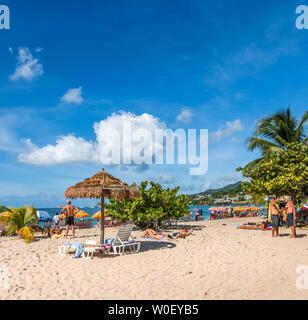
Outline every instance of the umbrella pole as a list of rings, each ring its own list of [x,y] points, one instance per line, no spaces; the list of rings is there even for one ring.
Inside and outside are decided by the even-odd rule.
[[[101,245],[104,244],[104,196],[101,196],[101,226],[100,239],[100,243]]]

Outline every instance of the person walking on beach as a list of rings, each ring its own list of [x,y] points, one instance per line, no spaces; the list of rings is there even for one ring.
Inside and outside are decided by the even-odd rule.
[[[291,198],[286,196],[285,198],[286,204],[285,208],[286,210],[288,226],[289,227],[291,228],[291,233],[292,233],[291,237],[292,239],[296,238],[295,221],[296,223],[296,211],[295,207],[293,203],[290,199]]]
[[[54,224],[54,228],[57,229],[59,228],[59,224],[60,220],[58,213],[57,212],[53,218]]]
[[[281,199],[281,198],[276,199],[272,198],[269,207],[271,213],[272,227],[272,237],[275,237],[275,233],[276,233],[276,237],[279,237],[279,226],[280,214],[277,204]]]
[[[65,238],[67,239],[68,234],[70,225],[72,228],[73,239],[74,238],[75,238],[74,218],[74,213],[77,209],[78,212],[78,210],[75,206],[71,205],[71,201],[69,200],[68,199],[67,204],[62,210],[61,213],[62,213],[66,216],[65,220],[66,230]]]

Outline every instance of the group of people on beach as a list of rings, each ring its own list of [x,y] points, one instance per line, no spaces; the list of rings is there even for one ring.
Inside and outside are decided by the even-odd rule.
[[[296,218],[296,209],[293,203],[290,198],[291,197],[286,196],[285,197],[281,197],[276,199],[272,198],[270,202],[269,207],[270,218],[272,222],[272,236],[274,237],[278,237],[280,236],[279,232],[279,228],[281,219],[286,222],[287,222],[288,227],[292,228],[291,229],[291,234],[292,232],[291,238],[296,238],[296,232],[295,228]],[[277,203],[282,200],[286,201],[285,202],[285,205],[280,208]]]
[[[198,208],[197,206],[194,210],[195,221],[203,221],[204,216],[203,211],[203,210]]]
[[[272,198],[269,205],[270,216],[272,223],[272,237],[279,237],[279,230],[280,220],[283,219],[288,225],[291,229],[292,234],[291,238],[296,238],[295,222],[296,220],[296,210],[294,205],[289,196],[285,196],[276,199]],[[152,229],[147,229],[142,237],[145,238],[150,238],[156,240],[160,240],[167,237],[173,239],[184,238],[192,234],[193,230],[189,231],[185,227],[181,231],[172,235],[166,234],[161,234]],[[73,238],[75,238],[74,217],[74,212],[79,209],[72,205],[69,199],[66,206],[62,209],[61,214],[65,214],[65,225],[66,227],[65,238],[67,238],[70,226],[72,229]],[[59,223],[60,219],[57,213],[54,218],[55,227],[53,229],[53,233],[57,233],[56,229],[59,229]],[[196,221],[198,221],[200,216],[204,216],[202,210],[197,209],[196,212]],[[283,198],[285,202],[285,206],[279,209],[278,202],[282,200]],[[228,208],[226,206],[226,212],[228,212]]]
[[[165,234],[160,234],[154,230],[152,229],[147,229],[143,235],[142,237],[145,238],[150,238],[156,240],[160,240],[167,237],[173,239],[185,238],[190,235],[192,234],[193,230],[189,231],[188,230],[187,228],[183,228],[180,232],[174,233],[173,235]],[[74,213],[79,210],[74,206],[72,205],[70,200],[68,200],[66,206],[62,209],[61,214],[64,214],[66,218],[65,217],[65,222],[66,230],[65,237],[67,240],[67,238],[70,226],[72,229],[73,238],[75,238],[74,217]],[[58,214],[56,214],[53,219],[55,227],[51,230],[52,235],[53,234],[57,234],[59,229],[59,225],[60,219]]]

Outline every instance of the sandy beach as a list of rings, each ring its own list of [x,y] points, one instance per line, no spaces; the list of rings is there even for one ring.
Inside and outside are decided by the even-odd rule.
[[[59,256],[57,246],[64,243],[64,239],[57,240],[47,239],[41,236],[33,244],[27,244],[17,237],[12,238],[0,237],[1,266],[7,267],[10,273],[8,290],[0,289],[0,299],[157,299],[162,300],[181,299],[195,299],[199,300],[216,299],[308,299],[308,291],[296,289],[296,268],[301,265],[308,265],[308,230],[297,230],[299,238],[295,240],[289,239],[290,229],[281,229],[282,238],[271,238],[271,232],[237,230],[233,223],[257,222],[260,218],[246,218],[215,221],[208,221],[188,224],[202,227],[186,240],[172,240],[161,243],[146,242],[141,244],[141,252],[106,256],[95,255],[92,260],[86,259],[72,259],[73,255]],[[77,240],[82,242],[87,239],[99,240],[97,229],[77,230]],[[107,237],[113,237],[118,229],[107,229]],[[141,232],[133,232],[134,237],[140,236]]]

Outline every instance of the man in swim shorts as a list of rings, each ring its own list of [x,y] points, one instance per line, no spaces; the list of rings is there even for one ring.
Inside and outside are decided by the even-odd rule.
[[[66,229],[66,233],[65,238],[67,239],[70,225],[72,229],[73,238],[75,238],[74,218],[74,214],[77,209],[78,212],[78,210],[75,206],[71,205],[71,201],[69,200],[68,199],[67,204],[62,210],[61,213],[62,213],[66,216],[65,221]]]
[[[285,199],[286,203],[286,208],[288,228],[290,226],[292,235],[291,236],[292,239],[296,238],[296,232],[295,228],[296,218],[296,211],[295,207],[293,203],[290,199],[291,198],[286,196],[284,199]]]
[[[269,206],[271,212],[272,228],[272,237],[275,237],[275,233],[276,233],[276,237],[279,237],[279,226],[280,214],[277,204],[281,199],[281,198],[276,199],[276,200],[273,198],[270,203]]]

